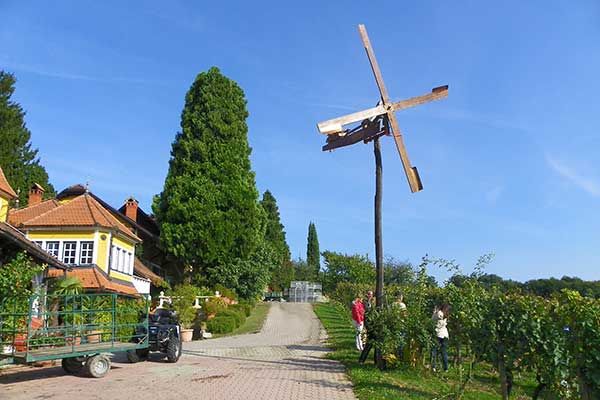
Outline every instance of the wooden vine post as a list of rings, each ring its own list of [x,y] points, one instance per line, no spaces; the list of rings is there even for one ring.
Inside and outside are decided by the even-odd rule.
[[[327,135],[326,144],[322,147],[322,151],[329,151],[361,142],[366,143],[373,141],[376,167],[375,219],[376,287],[376,304],[379,309],[383,306],[383,290],[384,286],[382,226],[381,212],[382,200],[382,167],[380,143],[380,137],[385,135],[393,137],[411,192],[414,193],[422,190],[423,186],[416,167],[412,166],[409,158],[395,113],[397,111],[444,98],[448,96],[448,85],[434,88],[431,93],[396,102],[391,101],[380,69],[369,39],[365,26],[361,24],[358,27],[361,39],[371,66],[380,95],[380,99],[375,107],[367,109],[318,123],[317,127],[320,133]],[[344,130],[344,125],[360,123],[356,126]],[[376,351],[376,361],[380,364],[380,354]]]

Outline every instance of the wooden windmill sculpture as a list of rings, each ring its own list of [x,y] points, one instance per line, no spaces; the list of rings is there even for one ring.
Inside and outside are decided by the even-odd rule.
[[[322,122],[317,125],[319,131],[327,136],[327,141],[321,150],[326,151],[354,144],[361,141],[366,143],[373,141],[376,166],[375,223],[376,267],[377,272],[376,295],[377,306],[381,307],[383,299],[383,254],[381,224],[381,214],[382,168],[379,138],[384,135],[392,135],[396,145],[411,192],[415,193],[423,189],[417,169],[411,165],[404,143],[395,112],[404,109],[447,97],[448,93],[448,86],[435,87],[431,93],[396,102],[391,101],[386,88],[365,27],[362,23],[358,26],[361,38],[369,60],[381,97],[376,107],[371,108]],[[344,129],[345,125],[353,124],[361,122],[356,128]]]

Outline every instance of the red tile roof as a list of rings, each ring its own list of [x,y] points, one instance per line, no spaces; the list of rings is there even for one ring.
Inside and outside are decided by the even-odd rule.
[[[86,193],[36,216],[31,219],[21,222],[18,228],[36,228],[45,227],[49,228],[56,227],[102,227],[111,229],[115,229],[136,242],[141,242],[141,239],[137,236],[94,199],[90,194]]]
[[[18,197],[14,190],[13,189],[8,182],[1,167],[0,168],[0,191],[12,199],[14,199]]]
[[[11,243],[24,250],[36,261],[47,264],[55,268],[64,269],[71,269],[69,265],[65,264],[45,251],[36,244],[25,237],[22,232],[19,231],[8,223],[0,222],[0,248],[7,245],[4,243]]]
[[[70,277],[74,276],[78,278],[84,290],[89,291],[109,292],[120,293],[130,295],[139,295],[139,294],[133,285],[123,282],[123,283],[112,280],[102,271],[98,267],[94,266],[95,267],[75,267],[71,270],[66,272],[66,276]],[[65,271],[56,269],[49,269],[47,276],[50,278],[58,278],[65,275]]]
[[[59,202],[53,199],[50,199],[35,205],[24,208],[18,209],[12,209],[9,211],[8,222],[15,226],[19,226],[26,221],[30,220],[44,213],[60,206]]]
[[[155,285],[159,285],[165,281],[162,278],[156,274],[148,267],[144,264],[142,262],[138,257],[134,257],[134,273],[138,276],[148,279]]]

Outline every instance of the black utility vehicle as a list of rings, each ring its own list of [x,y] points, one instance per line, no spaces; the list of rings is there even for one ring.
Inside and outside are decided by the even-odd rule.
[[[180,357],[182,352],[181,337],[181,328],[175,312],[167,309],[157,309],[155,313],[149,315],[148,334],[149,347],[144,349],[136,349],[127,352],[127,357],[129,361],[133,363],[146,360],[150,351],[166,353],[167,361],[173,363],[177,362]],[[139,333],[146,334],[146,332],[137,332],[136,337],[144,336]],[[145,327],[140,328],[145,331]]]

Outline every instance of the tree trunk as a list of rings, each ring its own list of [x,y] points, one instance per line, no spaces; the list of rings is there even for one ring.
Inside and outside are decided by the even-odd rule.
[[[498,345],[497,351],[498,359],[498,367],[500,380],[502,400],[508,400],[509,398],[508,375],[505,363],[504,356],[504,350],[503,345]]]

